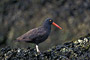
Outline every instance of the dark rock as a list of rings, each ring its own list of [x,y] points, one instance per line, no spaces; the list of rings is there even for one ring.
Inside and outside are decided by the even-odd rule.
[[[75,41],[67,42],[63,44],[65,45],[60,45],[54,46],[51,48],[47,50],[40,53],[37,53],[36,49],[31,48],[29,47],[25,49],[23,48],[24,49],[20,48],[10,49],[12,48],[8,46],[6,47],[1,49],[0,52],[0,60],[89,60],[90,56],[90,39],[88,39],[89,35],[88,37],[81,37],[84,39],[79,39]]]

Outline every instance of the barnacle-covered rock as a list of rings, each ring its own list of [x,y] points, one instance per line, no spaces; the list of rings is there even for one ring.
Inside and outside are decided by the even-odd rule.
[[[40,53],[37,53],[36,49],[31,48],[29,47],[25,49],[26,48],[21,48],[11,49],[10,46],[8,46],[4,48],[3,47],[0,51],[0,60],[89,60],[90,56],[90,34],[87,35],[87,36],[80,38],[79,39],[75,41],[67,42],[62,45],[53,46],[53,47],[47,50]]]

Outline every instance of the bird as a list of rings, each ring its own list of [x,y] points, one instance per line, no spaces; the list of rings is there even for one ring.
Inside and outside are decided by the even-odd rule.
[[[44,23],[39,27],[29,30],[29,31],[17,38],[15,39],[18,41],[22,41],[28,43],[32,43],[36,44],[36,51],[39,52],[40,52],[39,47],[38,49],[38,44],[39,44],[47,39],[50,34],[51,30],[51,25],[53,25],[60,29],[63,29],[52,20],[54,19],[48,18],[46,19],[45,19]]]

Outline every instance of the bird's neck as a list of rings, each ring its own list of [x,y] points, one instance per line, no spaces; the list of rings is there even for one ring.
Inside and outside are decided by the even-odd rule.
[[[43,26],[45,29],[51,30],[51,25],[46,23],[44,23]]]

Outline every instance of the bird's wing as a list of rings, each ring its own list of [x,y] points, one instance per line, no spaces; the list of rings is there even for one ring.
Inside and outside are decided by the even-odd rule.
[[[35,28],[33,29],[32,29],[21,36],[16,39],[19,41],[31,41],[36,38],[44,35],[46,32],[44,29],[45,28]]]

